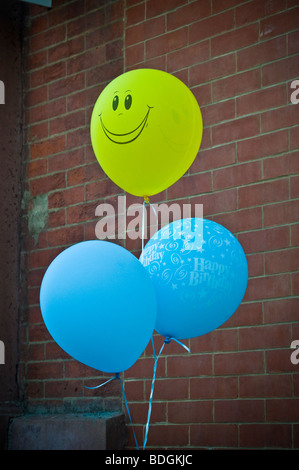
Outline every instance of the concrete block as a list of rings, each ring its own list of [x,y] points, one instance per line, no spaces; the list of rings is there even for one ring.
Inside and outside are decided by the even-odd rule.
[[[105,413],[107,414],[40,415],[26,415],[14,418],[10,424],[9,435],[9,443],[8,448],[11,450],[119,450],[123,449],[126,441],[125,416],[121,413]]]

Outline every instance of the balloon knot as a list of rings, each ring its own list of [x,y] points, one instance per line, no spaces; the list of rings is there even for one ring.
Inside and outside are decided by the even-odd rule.
[[[119,379],[119,373],[115,373],[115,379]]]
[[[168,344],[170,343],[172,338],[168,336],[167,336],[164,341],[167,345]]]
[[[144,201],[149,204],[150,204],[150,202],[148,196],[144,196]]]

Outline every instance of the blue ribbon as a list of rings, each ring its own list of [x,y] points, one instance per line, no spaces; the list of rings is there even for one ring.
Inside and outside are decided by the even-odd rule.
[[[128,403],[123,385],[122,381],[119,375],[119,373],[115,373],[115,376],[109,379],[103,383],[97,386],[91,387],[86,386],[84,385],[85,388],[90,389],[96,389],[101,387],[105,385],[109,382],[117,379],[120,381],[121,387],[122,392],[126,407],[128,415],[129,418],[132,425],[132,428],[135,442],[137,450],[139,450],[138,442],[136,436],[129,408]]]
[[[158,360],[164,348],[165,344],[169,344],[173,339],[175,341],[183,347],[190,353],[190,349],[184,344],[180,342],[180,341],[173,337],[166,337],[163,343],[159,353],[157,357],[156,355],[153,340],[152,338],[152,342],[154,351],[155,360],[153,372],[153,376],[150,395],[149,402],[148,416],[147,419],[145,435],[143,447],[144,451],[146,446],[148,436],[149,426],[151,414],[153,397],[155,383]]]

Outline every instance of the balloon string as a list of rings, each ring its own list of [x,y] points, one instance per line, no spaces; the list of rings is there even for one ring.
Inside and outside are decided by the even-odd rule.
[[[84,385],[85,388],[90,389],[95,389],[99,388],[103,386],[109,382],[116,379],[116,377],[113,377],[103,383],[99,385],[92,387],[86,386]]]
[[[120,382],[123,395],[126,407],[128,414],[132,427],[134,438],[137,450],[139,450],[138,442],[137,439],[134,428],[130,412],[126,396],[123,385],[122,381],[119,376],[117,373],[115,378],[118,378]]]
[[[145,434],[144,442],[143,446],[143,450],[145,450],[146,445],[148,437],[150,419],[151,415],[152,407],[153,396],[155,383],[158,360],[164,348],[165,344],[171,343],[171,339],[175,341],[183,347],[190,353],[190,349],[184,344],[180,342],[180,341],[173,337],[166,337],[163,343],[159,353],[157,357],[155,354],[155,360],[154,365],[153,376],[150,394],[149,403],[148,415],[147,420]]]
[[[85,388],[90,389],[95,389],[99,388],[103,386],[109,382],[117,379],[120,381],[121,387],[122,392],[126,407],[127,411],[132,427],[134,438],[137,450],[139,450],[138,442],[136,436],[129,408],[128,403],[124,389],[122,381],[119,375],[119,373],[115,373],[115,376],[111,378],[105,382],[97,386],[92,387],[84,386]]]
[[[148,197],[146,196],[144,196],[143,206],[142,219],[142,253],[144,249],[145,227],[146,209],[146,204],[148,204],[153,210],[156,217],[156,219],[158,224],[158,216],[155,208],[154,205],[151,204]]]

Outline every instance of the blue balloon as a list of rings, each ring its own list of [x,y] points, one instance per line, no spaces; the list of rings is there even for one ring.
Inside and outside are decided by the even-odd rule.
[[[104,372],[115,373],[122,372],[133,365],[145,349],[153,333],[156,317],[156,300],[155,291],[149,275],[137,258],[123,247],[107,241],[93,240],[79,243],[67,248],[55,258],[48,268],[42,281],[40,292],[40,305],[43,318],[48,331],[61,348],[74,358],[84,364]]]
[[[224,323],[236,310],[244,297],[248,280],[248,267],[246,257],[241,245],[231,232],[217,223],[209,220],[197,218],[190,218],[175,221],[158,231],[147,243],[140,257],[140,261],[145,267],[150,275],[156,290],[158,308],[155,329],[161,335],[178,339],[184,339],[191,338],[205,334],[215,329]]]

